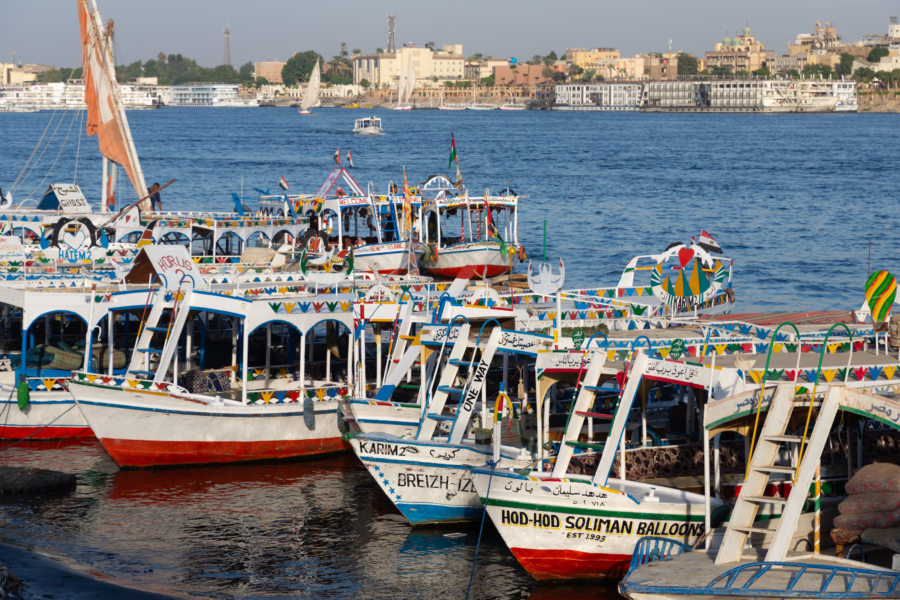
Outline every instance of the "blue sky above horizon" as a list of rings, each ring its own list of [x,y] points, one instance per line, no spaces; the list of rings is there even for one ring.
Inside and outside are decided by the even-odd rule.
[[[366,53],[387,45],[387,13],[397,15],[396,43],[462,43],[467,56],[477,52],[497,57],[515,56],[522,60],[571,47],[616,47],[626,56],[637,53],[665,51],[669,47],[701,55],[722,38],[735,36],[747,25],[768,48],[785,54],[788,42],[800,33],[811,33],[816,21],[833,23],[845,42],[854,42],[865,34],[886,33],[890,16],[900,14],[900,5],[886,0],[864,0],[855,3],[833,0],[759,0],[751,3],[705,0],[622,2],[599,2],[595,0],[563,0],[553,3],[524,0],[509,2],[462,0],[440,2],[417,0],[343,0],[327,3],[300,0],[155,0],[146,3],[134,0],[98,0],[102,18],[116,20],[116,63],[125,64],[154,57],[161,51],[193,58],[202,66],[211,67],[224,63],[224,27],[231,29],[231,59],[235,68],[248,61],[285,60],[294,52],[312,49],[329,59],[339,53],[341,41]],[[0,0],[0,62],[9,62],[15,50],[17,61],[62,66],[80,65],[76,0]]]

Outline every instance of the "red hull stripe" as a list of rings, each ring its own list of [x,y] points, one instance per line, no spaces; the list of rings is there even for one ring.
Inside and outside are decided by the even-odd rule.
[[[35,440],[50,439],[79,438],[93,438],[94,434],[91,428],[86,426],[43,426],[39,427],[35,426],[15,426],[8,425],[4,426],[0,426],[0,439],[24,439],[26,438]]]
[[[574,551],[554,550],[541,550],[525,548],[511,548],[512,552],[521,565],[537,580],[600,579],[621,579],[627,571],[631,558],[631,554],[598,554]]]
[[[469,265],[460,267],[446,268],[425,268],[431,274],[449,278],[457,278],[464,269],[474,269],[474,275],[480,277],[493,277],[505,274],[510,271],[510,267],[494,265],[478,265],[476,266]],[[484,273],[486,270],[486,276]]]
[[[332,453],[346,450],[350,446],[339,437],[309,440],[291,440],[248,442],[217,442],[187,441],[181,442],[114,439],[108,438],[100,441],[107,452],[120,467],[142,467],[221,463],[281,459]]]

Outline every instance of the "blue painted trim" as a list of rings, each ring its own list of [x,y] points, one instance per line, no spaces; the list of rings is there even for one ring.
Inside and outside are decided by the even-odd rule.
[[[481,506],[451,506],[422,503],[416,503],[394,502],[397,508],[413,525],[419,525],[431,523],[474,520],[481,516],[483,510]]]

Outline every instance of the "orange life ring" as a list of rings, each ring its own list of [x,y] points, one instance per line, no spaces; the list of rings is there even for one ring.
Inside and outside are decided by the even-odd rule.
[[[524,245],[519,245],[518,252],[518,257],[521,262],[525,261],[527,257]]]

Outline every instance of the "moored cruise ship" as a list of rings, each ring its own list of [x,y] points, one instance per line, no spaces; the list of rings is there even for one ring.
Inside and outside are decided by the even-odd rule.
[[[84,84],[82,79],[71,79],[66,82],[42,83],[29,83],[0,85],[0,110],[15,112],[45,110],[82,110],[86,108],[84,97]],[[152,86],[139,86],[119,84],[119,93],[125,108],[130,110],[159,108],[158,95]]]
[[[552,110],[596,111],[642,110],[652,112],[855,112],[858,108],[857,83],[851,80],[809,79],[735,79],[649,81],[645,82],[608,82],[589,84],[569,84],[556,86]]]
[[[235,84],[187,84],[171,86],[168,104],[173,106],[190,107],[233,107],[260,106],[257,97],[247,97],[239,95],[239,86]]]

